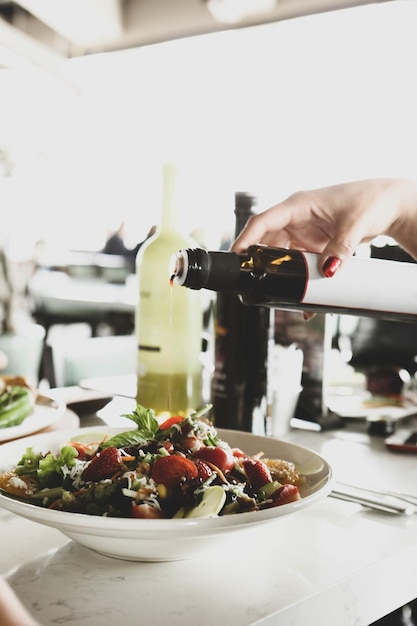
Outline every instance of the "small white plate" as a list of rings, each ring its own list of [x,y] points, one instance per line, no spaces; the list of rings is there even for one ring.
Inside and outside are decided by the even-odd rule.
[[[39,394],[36,400],[35,406],[32,414],[27,417],[20,425],[0,429],[0,442],[10,441],[19,438],[25,437],[31,434],[36,433],[58,421],[63,415],[66,409],[65,404],[62,400],[58,400],[41,394]]]
[[[333,481],[331,468],[325,459],[309,449],[281,440],[235,431],[218,429],[218,435],[225,441],[251,455],[263,451],[266,457],[283,459],[293,462],[301,473],[307,477],[307,483],[303,488],[300,500],[269,509],[205,519],[131,519],[93,516],[47,509],[0,494],[0,505],[12,512],[38,523],[53,527],[75,541],[105,555],[133,561],[170,561],[190,558],[217,545],[224,540],[226,544],[230,534],[253,528],[260,524],[276,522],[283,516],[296,513],[328,495]],[[0,472],[8,470],[16,465],[29,444],[40,452],[56,451],[65,441],[81,437],[86,442],[88,432],[91,440],[95,441],[105,433],[111,435],[126,429],[103,428],[91,429],[86,428],[74,430],[56,431],[2,445]]]

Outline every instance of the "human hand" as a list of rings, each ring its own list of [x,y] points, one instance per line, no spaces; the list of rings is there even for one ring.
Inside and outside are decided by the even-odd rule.
[[[297,249],[319,253],[319,269],[324,276],[331,277],[352,254],[360,243],[370,241],[378,235],[383,234],[390,235],[411,254],[417,258],[417,182],[395,179],[369,179],[341,184],[314,190],[297,192],[282,202],[250,218],[245,228],[232,245],[232,250],[236,252],[244,252],[250,244],[260,243],[278,247]]]
[[[4,578],[0,577],[0,624],[3,626],[40,626],[38,622],[32,617],[13,591]]]

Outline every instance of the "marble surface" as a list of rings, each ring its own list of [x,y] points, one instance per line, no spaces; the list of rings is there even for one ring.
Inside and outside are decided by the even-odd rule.
[[[304,626],[311,621],[324,626],[359,626],[368,624],[417,596],[417,516],[400,516],[366,510],[358,505],[327,498],[296,515],[282,518],[264,527],[243,532],[210,553],[190,560],[164,563],[134,563],[105,557],[71,542],[58,532],[0,510],[0,569],[25,605],[43,626],[62,624],[98,626],[116,623],[144,623],[174,626],[192,622],[209,626],[226,620],[229,626],[255,625]],[[373,487],[383,487],[417,494],[417,455],[399,455],[387,451],[382,441],[354,428],[326,433],[292,430],[287,439],[318,451],[332,464],[337,479]],[[87,424],[92,425],[96,418],[84,416]]]

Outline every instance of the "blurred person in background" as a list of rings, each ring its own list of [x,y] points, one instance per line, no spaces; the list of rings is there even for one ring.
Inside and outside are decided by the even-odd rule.
[[[108,237],[106,242],[102,250],[102,253],[107,254],[125,256],[129,256],[132,251],[125,244],[125,236],[126,226],[124,222],[121,222],[118,228]]]
[[[126,231],[126,227],[125,222],[121,222],[117,230],[110,235],[101,251],[104,254],[118,255],[126,258],[129,264],[131,271],[135,272],[135,264],[137,252],[146,240],[156,232],[156,227],[154,224],[148,232],[145,239],[132,248],[127,247],[125,243]]]

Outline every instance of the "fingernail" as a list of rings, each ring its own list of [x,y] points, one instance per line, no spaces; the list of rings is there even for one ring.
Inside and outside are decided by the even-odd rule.
[[[323,265],[323,273],[325,277],[331,277],[335,274],[341,263],[340,259],[334,256],[329,256],[331,257],[328,257]]]
[[[309,321],[314,318],[316,314],[311,312],[308,312],[304,311],[303,313],[303,317],[304,321]]]

